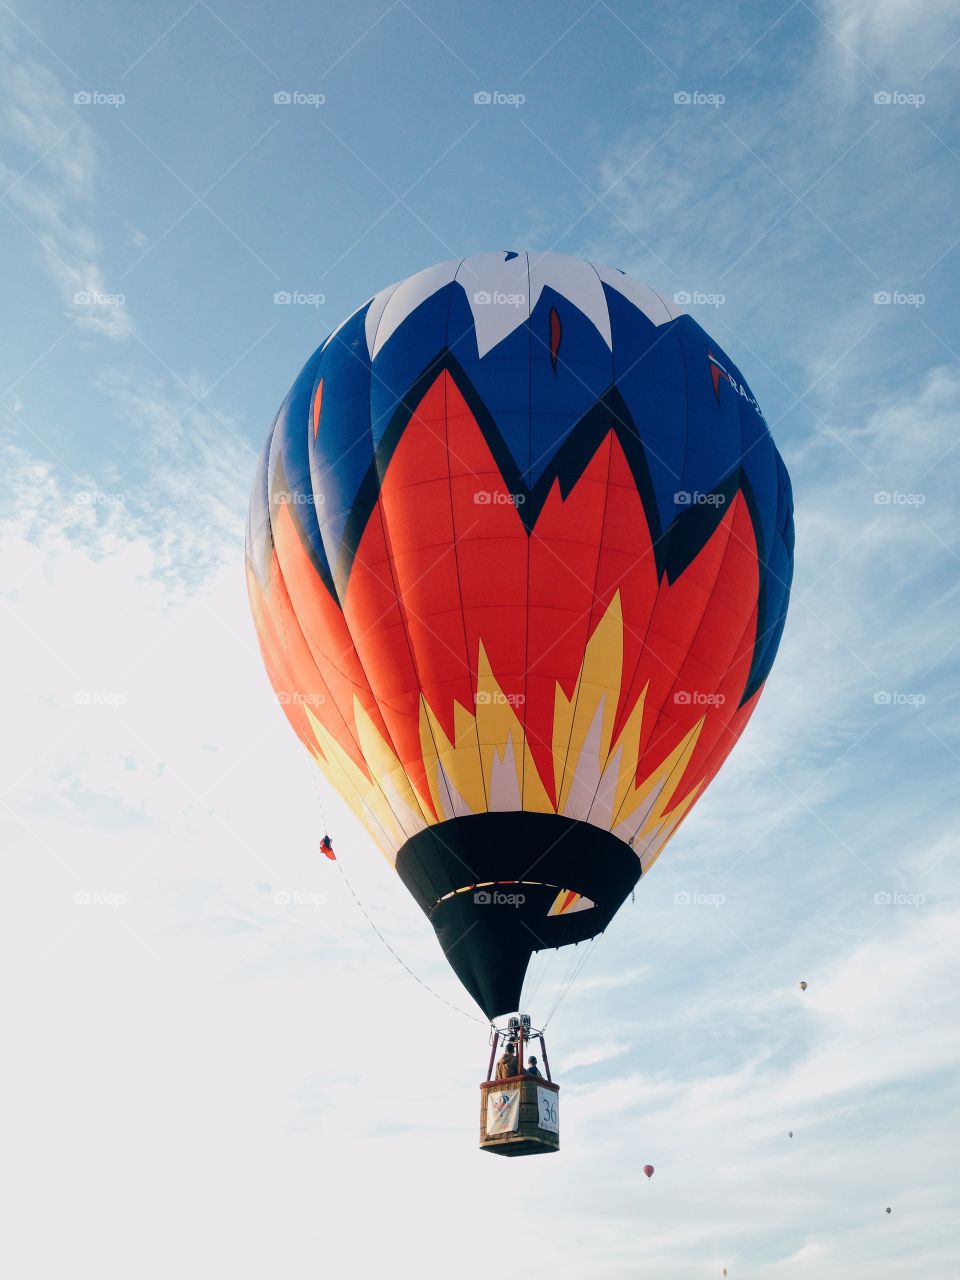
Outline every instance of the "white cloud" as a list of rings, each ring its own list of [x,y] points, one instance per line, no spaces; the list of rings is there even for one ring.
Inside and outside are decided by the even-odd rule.
[[[6,205],[18,219],[24,236],[40,248],[43,265],[60,290],[61,296],[80,329],[112,338],[126,338],[134,328],[124,295],[110,284],[101,260],[102,248],[93,224],[100,175],[96,132],[72,102],[72,94],[51,70],[7,41],[0,44],[0,70],[6,89],[0,109],[0,137],[8,149],[8,160],[0,162],[0,175]]]

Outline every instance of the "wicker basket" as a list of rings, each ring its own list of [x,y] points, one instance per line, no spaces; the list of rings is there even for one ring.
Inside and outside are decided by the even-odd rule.
[[[481,1083],[480,1149],[504,1156],[531,1155],[559,1150],[559,1135],[557,1122],[559,1086],[541,1077],[520,1076]],[[504,1132],[488,1132],[489,1098],[490,1093],[512,1095],[514,1090],[519,1090],[519,1105],[515,1108],[515,1126]],[[552,1096],[544,1099],[545,1112],[541,1115],[541,1090]],[[543,1128],[542,1118],[556,1127]]]

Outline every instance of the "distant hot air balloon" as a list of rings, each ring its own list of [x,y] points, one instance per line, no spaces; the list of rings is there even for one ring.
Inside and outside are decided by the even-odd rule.
[[[724,1280],[726,1280],[726,1279],[728,1272],[726,1267],[722,1267],[722,1275],[724,1278]]]
[[[892,1213],[892,1208],[887,1206],[886,1211],[888,1215]]]
[[[794,1135],[793,1131],[789,1131],[788,1134],[789,1138],[791,1138],[792,1139]]]
[[[249,593],[265,665],[286,715],[329,782],[346,798],[427,916],[462,984],[490,1018],[517,1010],[531,953],[582,941],[602,933],[720,768],[757,705],[779,645],[787,610],[794,538],[790,481],[758,405],[739,369],[697,322],[621,271],[552,253],[501,252],[441,263],[377,294],[333,331],[305,365],[280,409],[260,459],[246,532]]]
[[[331,838],[325,834],[320,841],[320,849],[329,860],[337,860],[332,843]]]
[[[801,981],[799,984],[801,990],[806,991],[809,984],[805,981]]]
[[[643,1172],[647,1177],[648,1179],[652,1177],[654,1172],[654,1167],[648,1164],[643,1166]]]

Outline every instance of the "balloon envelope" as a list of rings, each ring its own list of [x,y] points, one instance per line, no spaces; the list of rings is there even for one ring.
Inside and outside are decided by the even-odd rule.
[[[599,934],[652,865],[721,766],[757,705],[784,627],[794,555],[790,482],[755,398],[738,368],[696,321],[618,270],[559,255],[510,251],[441,263],[377,294],[338,327],[306,363],[277,415],[261,457],[247,525],[248,587],[264,661],[284,712],[330,783],[345,797],[430,920],[453,969],[488,1017],[514,1011],[532,951],[576,943]]]
[[[643,1173],[649,1178],[651,1178],[654,1172],[654,1167],[650,1164],[643,1166]]]

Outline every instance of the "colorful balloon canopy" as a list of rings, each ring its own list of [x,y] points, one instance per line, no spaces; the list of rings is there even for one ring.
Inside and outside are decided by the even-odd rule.
[[[648,1179],[652,1177],[655,1170],[652,1165],[647,1164],[643,1166],[643,1172],[647,1177]]]
[[[264,661],[285,713],[330,783],[347,799],[431,922],[455,972],[488,1017],[515,1011],[531,952],[583,941],[603,931],[721,767],[756,706],[784,628],[794,555],[790,482],[755,398],[737,366],[694,320],[621,271],[560,255],[510,251],[441,263],[377,294],[338,327],[306,363],[280,410],[261,456],[250,511],[247,545],[249,591]]]
[[[801,981],[799,984],[801,990],[806,991],[808,987],[808,983],[805,981]]]

